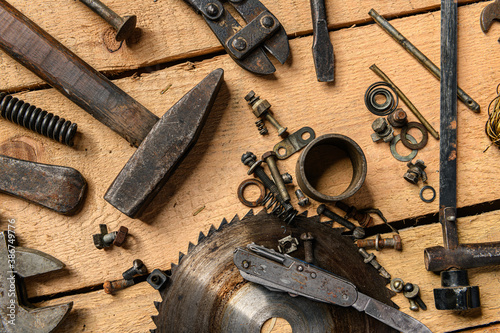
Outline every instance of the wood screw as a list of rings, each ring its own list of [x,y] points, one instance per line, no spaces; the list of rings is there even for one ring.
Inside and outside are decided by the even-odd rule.
[[[309,232],[305,233],[302,233],[300,237],[304,244],[305,261],[309,263],[313,263],[314,261],[313,243],[314,239],[313,235]]]
[[[364,259],[365,264],[371,264],[374,268],[378,270],[381,275],[386,278],[389,279],[391,278],[391,275],[380,265],[376,259],[376,257],[373,253],[369,253],[363,248],[359,248],[358,251]]]
[[[147,274],[147,269],[143,262],[141,260],[137,259],[133,261],[133,267],[132,267],[125,271],[122,275],[125,280],[128,280],[133,279],[134,276],[139,275],[143,275]]]
[[[99,0],[79,0],[102,18],[110,25],[118,31],[115,37],[116,41],[120,42],[129,38],[135,29],[137,20],[137,17],[134,15],[121,17],[108,7]]]
[[[126,280],[128,279],[120,279],[122,280],[109,281],[105,281],[103,285],[104,292],[108,294],[114,294],[116,291],[124,289],[135,284],[134,280],[132,279]]]

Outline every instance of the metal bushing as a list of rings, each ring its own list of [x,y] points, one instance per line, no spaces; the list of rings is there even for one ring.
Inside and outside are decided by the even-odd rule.
[[[367,171],[367,164],[365,156],[358,144],[348,137],[340,134],[327,134],[319,137],[314,140],[304,149],[299,158],[296,165],[296,176],[298,185],[305,194],[311,198],[320,202],[329,202],[340,201],[350,197],[358,191],[364,183]],[[353,170],[353,175],[349,186],[342,194],[333,196],[325,194],[318,191],[315,187],[311,185],[311,180],[312,176],[311,167],[314,163],[320,163],[323,161],[316,161],[315,158],[318,154],[313,152],[321,146],[332,146],[345,152],[350,159]]]

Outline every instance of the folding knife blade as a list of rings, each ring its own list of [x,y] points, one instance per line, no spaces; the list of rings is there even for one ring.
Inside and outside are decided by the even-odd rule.
[[[309,298],[318,301],[346,307],[351,306],[394,328],[406,333],[424,333],[431,332],[426,326],[412,317],[366,295],[358,292],[356,286],[346,279],[295,258],[285,255],[255,244],[250,244],[245,248],[237,248],[234,253],[233,260],[243,278],[247,280],[264,286],[271,290],[284,292]]]

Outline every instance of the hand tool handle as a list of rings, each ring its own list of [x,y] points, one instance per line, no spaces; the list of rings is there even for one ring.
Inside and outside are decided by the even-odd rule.
[[[87,184],[81,173],[72,168],[60,166],[44,164],[22,160],[0,155],[0,192],[8,193],[35,203],[63,214],[73,214],[79,207],[84,198]]]
[[[82,60],[4,0],[0,0],[0,48],[15,59],[101,122],[122,136],[134,146],[138,146],[147,135],[159,118],[115,85],[104,76]]]

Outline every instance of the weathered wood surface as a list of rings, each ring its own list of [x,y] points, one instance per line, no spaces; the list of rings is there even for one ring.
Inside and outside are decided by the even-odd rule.
[[[116,72],[124,70],[151,66],[151,70],[157,69],[157,64],[204,55],[223,49],[202,18],[198,15],[182,0],[142,0],[133,2],[117,0],[106,1],[107,5],[120,15],[134,14],[138,16],[138,26],[142,32],[139,42],[120,47],[119,43],[114,42],[114,33],[109,25],[79,1],[67,0],[67,4],[50,1],[39,1],[29,4],[22,0],[9,0],[11,4],[71,50],[98,70]],[[347,27],[369,21],[368,11],[373,7],[382,15],[392,17],[422,12],[439,8],[440,0],[400,1],[378,1],[354,0],[327,3],[327,15],[330,28]],[[312,31],[310,5],[308,1],[275,1],[263,0],[263,4],[278,18],[290,36],[300,36]],[[28,86],[36,86],[43,82],[9,57],[0,52],[0,90],[18,90]],[[475,0],[461,0],[460,3],[469,3]],[[278,70],[283,70],[283,66],[277,65]]]
[[[401,277],[404,281],[418,284],[421,290],[421,297],[428,307],[427,311],[412,312],[409,308],[409,302],[401,293],[392,298],[402,311],[420,320],[435,333],[447,332],[462,328],[488,324],[497,321],[500,316],[498,301],[500,297],[500,289],[495,287],[500,277],[498,268],[486,268],[469,270],[470,285],[479,285],[481,294],[481,313],[475,312],[468,315],[458,315],[449,311],[439,311],[435,309],[432,293],[434,288],[440,287],[440,276],[424,271],[423,250],[427,247],[441,244],[440,228],[438,224],[417,227],[400,230],[404,246],[402,253],[389,248],[382,251],[368,250],[375,253],[380,263],[395,277]],[[122,291],[113,296],[105,294],[102,290],[58,299],[37,305],[51,305],[65,302],[74,301],[74,307],[68,319],[57,332],[143,332],[155,327],[149,317],[158,314],[152,301],[161,301],[160,294],[144,282]],[[458,220],[461,241],[466,242],[498,241],[498,220],[500,212],[496,211]],[[469,331],[471,332],[498,332],[500,328],[499,324],[488,327]],[[284,326],[277,326],[275,332],[290,332],[279,328]],[[384,237],[392,236],[387,233]]]
[[[210,225],[236,214],[244,214],[247,209],[236,199],[236,187],[246,176],[247,168],[240,163],[241,154],[250,149],[259,155],[272,148],[279,138],[271,127],[269,136],[261,138],[253,125],[254,117],[243,98],[251,88],[271,102],[277,118],[293,132],[306,125],[314,128],[317,134],[338,133],[347,135],[354,139],[365,152],[368,163],[368,175],[364,186],[350,201],[360,207],[374,206],[382,210],[389,220],[393,221],[437,212],[437,201],[427,205],[418,198],[419,187],[410,185],[402,178],[407,166],[392,157],[386,144],[375,144],[370,140],[371,123],[376,117],[365,110],[362,97],[367,86],[378,79],[367,69],[374,61],[393,78],[437,128],[439,93],[438,82],[377,27],[373,25],[333,32],[330,37],[337,43],[337,82],[334,86],[316,83],[310,48],[311,36],[291,41],[293,61],[286,70],[278,71],[273,79],[257,77],[240,69],[228,56],[219,56],[194,65],[182,64],[138,78],[127,78],[116,81],[118,85],[160,117],[171,105],[212,70],[218,67],[225,68],[225,82],[199,141],[157,198],[142,221],[129,219],[101,199],[108,187],[134,151],[125,141],[51,89],[20,94],[25,100],[59,113],[80,124],[81,137],[75,149],[53,143],[5,121],[1,128],[2,138],[25,136],[43,146],[36,155],[40,162],[70,166],[79,170],[87,179],[89,187],[86,203],[79,214],[71,218],[60,216],[12,197],[2,195],[2,216],[19,219],[20,236],[26,245],[51,253],[67,264],[69,274],[56,281],[48,279],[35,288],[37,295],[77,288],[101,282],[104,276],[126,267],[139,255],[151,267],[165,267],[166,263],[175,260],[178,251],[187,248],[187,241],[196,239],[198,231],[207,231]],[[459,171],[459,207],[497,199],[497,173],[491,167],[500,158],[498,149],[483,150],[489,143],[483,132],[486,113],[474,114],[459,103]],[[474,73],[474,80],[462,79],[463,85],[483,106],[493,97],[494,84],[500,80],[491,63],[495,60],[496,38],[484,37],[480,31],[462,29],[460,59],[466,58],[468,62],[460,61],[460,73]],[[402,19],[394,23],[413,40],[420,35],[431,43],[421,48],[433,59],[439,48],[439,15],[432,13]],[[132,236],[125,250],[97,251],[91,241],[91,234],[98,232],[98,223],[107,223],[112,231],[122,224],[130,228]],[[428,164],[429,185],[438,186],[438,141],[430,139],[429,144],[417,155]],[[472,26],[482,7],[482,3],[461,8],[461,26]],[[294,173],[297,155],[279,164],[282,170]],[[335,188],[343,177],[336,175],[331,179],[325,179],[324,186]],[[469,43],[484,40],[482,47],[491,51],[478,53]],[[115,263],[112,267],[103,267],[103,260]],[[204,210],[193,217],[193,212],[204,206]],[[171,88],[164,94],[159,93],[171,83]],[[317,202],[309,208],[315,212]],[[163,250],[157,253],[159,243]],[[346,41],[358,40],[355,44]]]
[[[247,210],[236,198],[236,187],[246,177],[247,168],[240,163],[241,154],[250,149],[259,156],[280,140],[271,126],[267,137],[259,136],[253,124],[255,120],[243,97],[252,89],[272,104],[276,117],[293,132],[304,126],[311,126],[318,135],[329,133],[345,134],[355,140],[365,152],[368,163],[368,175],[364,186],[350,201],[360,208],[372,206],[381,209],[391,222],[437,212],[437,201],[425,205],[418,197],[419,187],[408,184],[402,177],[407,167],[391,157],[387,144],[375,144],[370,140],[371,122],[376,118],[366,110],[362,99],[367,86],[379,79],[367,68],[375,62],[406,94],[435,127],[439,127],[439,83],[375,24],[343,29],[329,33],[335,49],[337,70],[335,84],[327,85],[316,82],[311,50],[312,37],[293,39],[290,44],[292,58],[271,77],[257,77],[241,69],[226,55],[214,57],[194,64],[187,62],[137,77],[128,77],[114,82],[158,117],[212,70],[219,67],[225,70],[225,83],[197,144],[159,195],[142,221],[129,219],[101,199],[108,187],[134,151],[125,141],[52,89],[17,94],[27,101],[79,123],[80,132],[75,149],[61,145],[2,120],[0,128],[0,152],[43,162],[74,167],[85,176],[89,184],[87,199],[81,212],[72,217],[63,216],[12,197],[0,194],[0,223],[5,226],[6,219],[15,218],[20,244],[52,254],[67,265],[65,271],[31,281],[28,291],[31,296],[51,294],[96,285],[108,279],[118,279],[135,258],[141,258],[149,268],[168,269],[171,262],[177,262],[178,251],[186,251],[189,240],[195,242],[199,233],[235,214],[244,215]],[[474,114],[459,102],[459,199],[460,207],[499,199],[496,167],[500,158],[498,149],[492,148],[483,153],[489,142],[483,130],[487,116],[485,110],[495,91],[500,75],[497,70],[500,26],[494,25],[486,36],[480,31],[478,19],[485,2],[459,7],[459,85],[484,108],[480,115]],[[136,47],[109,54],[103,49],[100,32],[107,27],[80,3],[71,3],[71,7],[81,7],[82,17],[72,14],[71,31],[58,20],[48,20],[49,14],[69,17],[70,9],[47,2],[27,7],[23,2],[11,1],[14,5],[88,62],[102,70],[121,70],[166,61],[164,46],[150,47],[146,37]],[[147,316],[155,312],[152,302],[157,294],[142,284],[127,291],[130,302],[114,302],[100,291],[66,298],[77,301],[73,315],[77,323],[64,331],[80,331],[85,324],[88,331],[136,332],[146,330]],[[422,256],[424,246],[441,244],[440,227],[436,225],[412,229],[416,234],[406,240],[404,253],[383,252],[378,257],[393,275],[412,280],[422,286],[424,300],[430,306],[432,288],[439,286],[439,278],[425,271]],[[438,331],[452,330],[442,324],[444,315],[452,328],[466,327],[499,319],[495,294],[489,304],[484,292],[495,289],[496,269],[473,270],[471,282],[481,286],[484,315],[465,321],[462,317],[435,311],[422,312],[424,322]],[[439,12],[430,12],[390,21],[434,62],[439,63]],[[368,20],[368,9],[374,7],[382,14],[396,15],[436,7],[439,1],[424,1],[428,4],[412,10],[411,2],[360,2],[339,2],[347,11],[331,11],[331,24]],[[92,243],[92,234],[98,233],[98,223],[107,223],[110,230],[117,230],[120,225],[128,226],[131,235],[124,248],[97,250]],[[0,53],[0,90],[27,86],[37,82],[20,66]],[[172,51],[179,59],[218,50],[216,39],[204,46],[205,40],[189,34],[177,42],[187,50],[200,47],[204,51]],[[430,185],[438,186],[438,142],[429,137],[429,144],[416,156],[426,161]],[[171,24],[156,7],[150,14],[148,33],[169,46],[174,46],[167,34],[157,35],[157,30]],[[186,20],[190,26],[205,25],[183,2],[172,4],[150,1],[141,11],[154,5],[174,6],[176,18],[195,16]],[[299,17],[288,12],[290,25],[303,21],[303,32],[310,28],[310,14],[307,1]],[[291,5],[273,1],[267,5],[283,23],[289,34],[292,30],[278,12],[286,13]],[[484,224],[465,218],[458,229],[467,235],[474,235]],[[500,240],[500,232],[495,228],[496,214],[491,212],[484,220],[491,225],[487,240]],[[338,178],[346,179],[347,170],[340,170],[335,179],[324,181],[327,188],[336,189],[344,185]],[[281,171],[294,172],[297,155],[279,163]],[[109,1],[117,12],[135,5]],[[90,20],[83,31],[75,32],[74,27],[85,17]],[[405,254],[412,265],[401,271],[397,270]],[[132,299],[150,310],[139,311]],[[351,19],[332,19],[350,12]],[[115,313],[117,321],[109,324],[110,313]],[[102,304],[110,304],[110,312],[102,311]],[[173,30],[177,34],[186,34],[184,27]],[[408,247],[413,238],[417,248]],[[132,324],[117,327],[119,321]],[[313,213],[317,206],[316,202],[309,208]],[[405,299],[396,303],[406,306]],[[203,37],[214,38],[207,32]],[[164,94],[159,93],[172,84]]]

